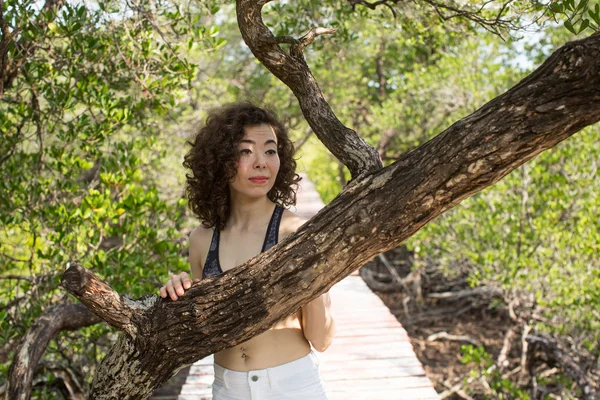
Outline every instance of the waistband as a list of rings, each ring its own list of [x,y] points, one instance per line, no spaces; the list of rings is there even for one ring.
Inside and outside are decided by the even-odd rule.
[[[234,385],[246,385],[253,382],[266,381],[270,384],[274,382],[288,378],[298,374],[300,372],[312,370],[318,370],[319,361],[317,356],[312,349],[306,356],[290,362],[274,367],[258,370],[253,370],[245,372],[230,370],[214,362],[214,376],[217,381],[222,381],[225,386]]]

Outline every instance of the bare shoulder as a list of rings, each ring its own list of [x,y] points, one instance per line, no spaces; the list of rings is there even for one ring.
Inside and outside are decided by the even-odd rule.
[[[279,233],[280,235],[279,239],[281,240],[293,233],[297,231],[302,225],[308,221],[308,219],[302,217],[291,211],[286,209],[283,214],[281,222],[280,227]]]
[[[201,224],[196,227],[191,231],[190,236],[190,243],[193,243],[199,245],[203,242],[209,241],[212,236],[213,232],[213,228],[206,228]],[[207,244],[209,243],[204,243]]]

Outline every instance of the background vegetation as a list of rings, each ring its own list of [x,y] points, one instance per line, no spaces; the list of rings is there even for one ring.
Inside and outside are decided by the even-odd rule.
[[[348,176],[343,167],[323,147],[309,130],[291,93],[255,60],[239,36],[232,6],[220,1],[61,1],[5,0],[1,5],[3,77],[0,104],[0,383],[4,382],[16,347],[37,316],[51,305],[73,302],[57,284],[68,261],[78,260],[106,280],[114,289],[134,297],[155,291],[171,271],[186,270],[186,235],[194,224],[182,196],[183,171],[181,164],[187,141],[207,109],[229,101],[245,99],[272,106],[291,129],[299,150],[299,166],[314,182],[326,203],[341,190]],[[327,3],[306,0],[268,4],[264,19],[276,34],[299,36],[314,26],[335,27],[337,34],[319,39],[305,52],[309,64],[337,116],[379,150],[386,164],[427,140],[517,82],[573,34],[550,23],[543,29],[532,23],[541,14],[542,4],[514,3],[507,15],[513,25],[494,28],[504,39],[467,18],[443,20],[425,2],[372,9],[338,1]],[[473,197],[428,226],[406,244],[414,256],[414,269],[439,266],[449,279],[468,265],[468,284],[501,288],[504,294],[493,307],[508,307],[518,300],[519,324],[528,329],[568,338],[571,352],[579,352],[583,368],[598,369],[600,320],[600,270],[597,257],[600,241],[598,164],[600,129],[597,125],[582,132],[524,166],[493,187]],[[114,337],[110,327],[100,324],[74,332],[63,332],[52,341],[36,374],[33,398],[68,398],[62,377],[67,373],[82,393]],[[597,28],[600,11],[595,3],[566,1],[553,4],[553,17],[574,33]],[[493,387],[491,396],[530,397],[530,383],[511,382]],[[555,394],[567,398],[580,395],[563,373],[553,374]],[[465,350],[465,362],[475,362],[475,371],[489,371],[485,350]],[[508,29],[516,26],[542,29],[535,33]]]

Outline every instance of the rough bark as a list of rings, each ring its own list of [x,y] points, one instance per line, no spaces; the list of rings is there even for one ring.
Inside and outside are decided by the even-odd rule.
[[[97,399],[143,399],[180,368],[207,355],[250,339],[325,291],[376,255],[401,243],[430,221],[467,197],[496,182],[515,168],[585,127],[600,120],[600,34],[568,44],[557,51],[539,68],[515,87],[455,124],[430,141],[402,157],[393,165],[360,177],[349,183],[340,195],[297,232],[269,251],[220,276],[196,283],[177,303],[151,296],[135,302],[119,297],[84,268],[72,265],[65,278],[65,287],[102,318],[125,330],[114,349],[107,355],[96,375],[90,397]]]
[[[310,126],[317,136],[334,155],[347,166],[353,178],[367,172],[379,169],[382,165],[376,150],[370,146],[351,129],[344,126],[338,119],[326,101],[302,54],[302,49],[318,35],[317,30],[313,30],[304,37],[299,39],[274,37],[270,30],[264,25],[261,15],[261,8],[269,1],[237,0],[236,4],[238,22],[242,36],[256,58],[272,73],[291,89],[298,100],[303,113]],[[290,43],[290,50],[289,54],[282,50],[280,43]]]
[[[98,323],[101,319],[94,315],[83,304],[70,304],[51,307],[40,316],[27,332],[15,354],[8,375],[7,400],[26,400],[30,398],[33,375],[38,363],[50,340],[58,333],[63,330],[75,330]]]

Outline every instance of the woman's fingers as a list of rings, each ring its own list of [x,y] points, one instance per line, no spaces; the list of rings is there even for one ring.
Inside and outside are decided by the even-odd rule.
[[[166,285],[166,290],[169,295],[170,298],[174,301],[176,301],[178,298],[176,291],[174,287],[173,282],[172,280],[169,280]]]
[[[186,290],[190,288],[192,284],[192,281],[187,273],[183,272],[180,275],[183,286],[184,289]]]
[[[171,275],[171,281],[174,289],[177,295],[181,296],[185,293],[183,278],[184,278],[184,274],[187,275],[186,273],[182,272],[182,273],[175,275]]]
[[[199,278],[192,281],[188,273],[182,272],[178,274],[172,274],[167,282],[159,291],[162,298],[170,297],[174,301],[184,294],[186,290],[190,288],[193,282],[198,282]]]

